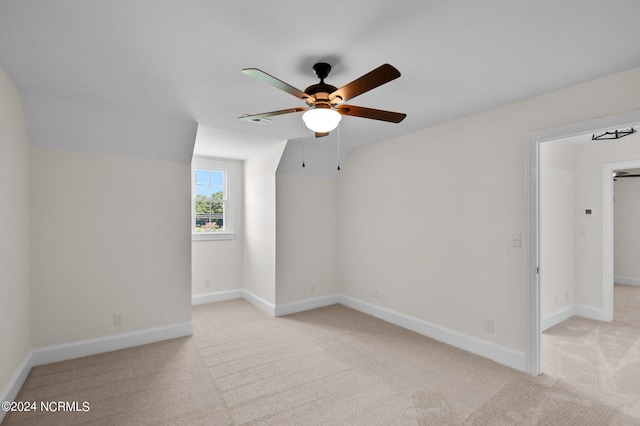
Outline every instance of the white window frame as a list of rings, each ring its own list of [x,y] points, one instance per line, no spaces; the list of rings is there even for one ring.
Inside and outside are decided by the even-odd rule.
[[[192,241],[228,240],[235,238],[235,233],[234,220],[235,216],[234,199],[234,172],[235,166],[232,161],[205,157],[197,157],[193,156],[191,167],[191,223]],[[196,187],[196,170],[207,170],[220,171],[224,173],[224,223],[224,231],[204,232],[195,232],[196,215],[195,212]]]

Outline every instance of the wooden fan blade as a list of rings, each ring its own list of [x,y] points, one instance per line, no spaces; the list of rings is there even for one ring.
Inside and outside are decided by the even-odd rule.
[[[294,96],[305,101],[309,100],[313,100],[313,97],[298,89],[256,68],[249,68],[241,70],[243,73],[261,80],[266,83],[273,86]]]
[[[379,67],[366,74],[350,83],[347,84],[330,94],[329,99],[332,101],[337,98],[341,98],[341,102],[345,102],[372,89],[398,78],[401,74],[396,68],[388,64],[384,64]]]
[[[296,107],[298,108],[293,108],[282,110],[268,112],[257,114],[248,115],[248,114],[238,117],[238,119],[248,121],[257,121],[262,118],[266,118],[274,116],[286,114],[291,113],[306,111],[306,108],[300,107]]]
[[[328,133],[330,132],[316,132],[315,135],[316,138],[324,137],[330,134]]]
[[[344,115],[353,116],[372,119],[396,123],[401,122],[406,116],[406,114],[389,111],[375,109],[350,105],[341,105],[335,108],[340,114]]]

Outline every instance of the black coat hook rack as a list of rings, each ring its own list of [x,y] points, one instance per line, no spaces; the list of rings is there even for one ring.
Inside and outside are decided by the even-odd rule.
[[[607,131],[602,133],[592,135],[592,140],[605,140],[618,139],[629,135],[634,133],[635,131],[633,127],[632,128],[611,131]]]

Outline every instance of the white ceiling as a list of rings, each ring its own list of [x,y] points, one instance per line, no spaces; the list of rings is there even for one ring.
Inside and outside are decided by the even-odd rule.
[[[24,94],[31,96],[117,109],[136,115],[199,123],[231,143],[225,145],[224,152],[235,158],[251,155],[252,149],[277,141],[302,139],[300,114],[275,117],[269,126],[236,120],[241,115],[301,106],[300,100],[239,72],[246,67],[257,67],[302,90],[317,81],[310,66],[321,59],[335,66],[326,83],[339,87],[386,62],[398,67],[402,77],[352,100],[352,104],[407,113],[407,118],[399,125],[345,116],[340,126],[341,149],[349,150],[525,98],[628,69],[640,66],[640,3],[636,0],[441,1],[396,1],[362,0],[313,2],[297,0],[252,1],[154,0],[20,0],[0,0],[0,63]],[[38,113],[26,113],[29,121],[37,120]],[[234,145],[245,150],[232,153]]]

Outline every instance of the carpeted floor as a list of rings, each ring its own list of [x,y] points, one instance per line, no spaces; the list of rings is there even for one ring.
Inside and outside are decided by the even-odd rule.
[[[2,425],[64,425],[81,424],[120,425],[462,425],[559,424],[572,425],[640,425],[640,328],[616,313],[617,321],[610,325],[573,317],[543,334],[543,375],[534,378],[339,305],[273,319],[242,299],[193,307],[194,336],[40,367],[34,367],[18,397],[18,401],[89,401],[89,412],[8,413]],[[634,309],[628,298],[640,297],[640,287],[637,292],[614,296]]]
[[[619,410],[635,417],[635,424],[640,424],[640,287],[615,284],[614,290],[614,322],[608,323],[574,317],[546,331],[542,336],[541,368],[545,375],[568,384],[574,389],[588,395],[593,395],[605,404],[619,408]]]

